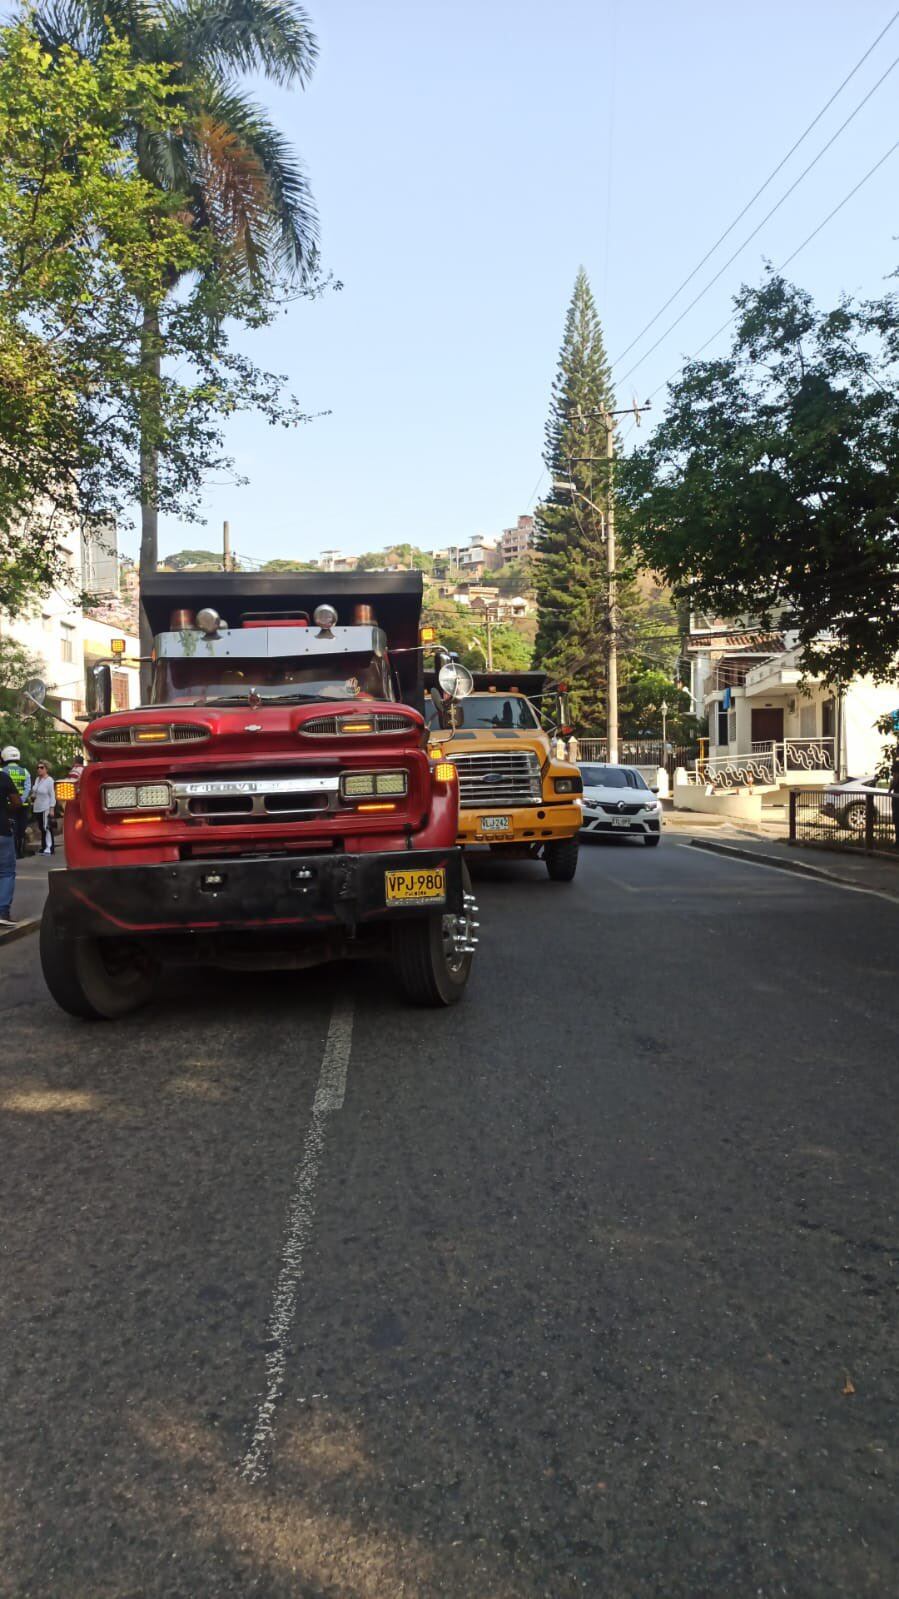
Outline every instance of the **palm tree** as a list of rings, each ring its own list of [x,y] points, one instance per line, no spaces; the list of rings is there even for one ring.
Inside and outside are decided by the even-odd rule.
[[[184,109],[183,123],[175,132],[133,128],[133,142],[140,174],[163,190],[181,195],[197,224],[211,229],[222,247],[231,269],[261,289],[283,275],[307,283],[317,263],[317,220],[304,169],[283,136],[237,81],[241,74],[260,73],[281,86],[305,86],[314,67],[318,52],[307,14],[295,0],[50,0],[30,14],[45,45],[54,50],[65,44],[92,58],[112,34],[127,41],[133,58],[169,66]],[[143,405],[140,446],[141,514],[140,578],[156,571],[158,556],[158,396],[164,350],[157,304],[143,306],[140,347]],[[151,642],[142,638],[142,654]]]

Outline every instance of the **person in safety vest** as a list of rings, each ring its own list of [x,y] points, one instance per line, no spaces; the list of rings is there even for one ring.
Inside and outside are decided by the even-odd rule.
[[[32,789],[32,780],[27,768],[21,762],[20,750],[15,745],[7,745],[0,752],[0,758],[2,769],[12,781],[16,788],[22,803],[15,813],[13,820],[13,833],[16,857],[21,858],[25,852],[25,837],[28,818],[26,804]]]

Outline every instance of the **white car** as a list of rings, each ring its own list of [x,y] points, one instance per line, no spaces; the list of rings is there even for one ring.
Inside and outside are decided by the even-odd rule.
[[[826,790],[820,807],[821,813],[834,819],[839,827],[857,834],[863,833],[865,828],[866,806],[865,796],[869,793],[887,793],[887,782],[876,774],[861,778],[850,778],[839,784],[833,784]]]
[[[640,837],[648,847],[660,844],[662,804],[635,767],[582,762],[578,764],[583,780],[583,814],[581,833]]]

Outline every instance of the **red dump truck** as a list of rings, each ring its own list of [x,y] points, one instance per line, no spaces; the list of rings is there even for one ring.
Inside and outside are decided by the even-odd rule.
[[[141,600],[154,637],[149,703],[139,709],[109,713],[110,670],[98,668],[98,713],[83,733],[89,759],[65,814],[66,869],[51,872],[40,940],[41,963],[50,992],[63,1009],[85,1018],[115,1018],[147,1001],[167,964],[192,963],[242,968],[295,968],[344,957],[388,957],[409,1000],[438,1007],[458,1001],[467,983],[477,939],[477,911],[457,841],[459,799],[455,767],[427,746],[420,635],[421,574],[313,573],[278,575],[223,573],[160,574],[144,584]]]

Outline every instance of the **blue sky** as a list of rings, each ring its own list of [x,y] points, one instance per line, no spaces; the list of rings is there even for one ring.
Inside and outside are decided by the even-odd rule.
[[[324,262],[346,285],[320,302],[295,305],[273,328],[242,343],[258,362],[285,374],[305,410],[332,413],[290,435],[247,416],[234,421],[228,441],[247,486],[210,484],[205,497],[206,528],[163,524],[160,551],[219,543],[222,518],[230,517],[234,549],[256,559],[378,549],[395,539],[432,547],[498,531],[531,507],[541,471],[542,435],[566,306],[579,263],[590,275],[612,360],[630,342],[762,182],[888,20],[891,1],[759,0],[751,7],[701,0],[645,0],[641,7],[560,0],[551,8],[528,0],[382,0],[307,0],[322,51],[317,72],[305,93],[259,90],[307,163],[320,214]],[[727,318],[731,292],[787,256],[896,139],[897,70],[702,302],[622,386],[619,404],[650,393]],[[824,303],[842,291],[878,294],[899,262],[899,150],[789,269]],[[695,282],[616,372],[622,374],[707,281],[819,149],[899,52],[898,21],[794,157]]]

